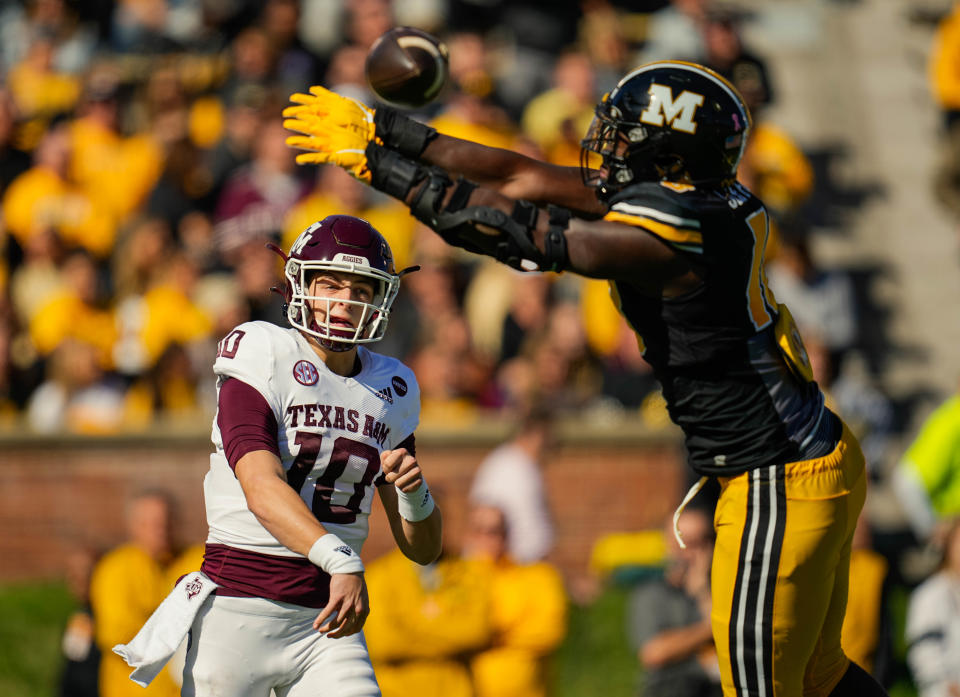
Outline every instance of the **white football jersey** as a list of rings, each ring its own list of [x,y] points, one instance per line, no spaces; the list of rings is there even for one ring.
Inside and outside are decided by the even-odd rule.
[[[326,530],[338,536],[359,554],[368,533],[368,522],[377,478],[381,475],[380,452],[397,446],[416,431],[420,408],[419,389],[413,372],[398,360],[357,347],[362,369],[356,376],[344,377],[329,370],[298,330],[257,321],[240,324],[220,342],[214,367],[218,391],[226,379],[235,378],[253,387],[269,405],[277,421],[279,451],[288,482],[295,488]],[[301,557],[278,542],[249,510],[243,491],[226,458],[216,416],[211,436],[216,449],[203,487],[209,528],[208,543],[221,544],[261,554]]]

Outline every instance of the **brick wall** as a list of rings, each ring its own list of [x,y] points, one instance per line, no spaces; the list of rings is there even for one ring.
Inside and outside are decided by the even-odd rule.
[[[206,534],[201,483],[208,466],[210,442],[200,434],[178,437],[50,440],[8,437],[0,441],[0,581],[55,578],[62,574],[64,553],[73,545],[86,543],[102,550],[122,541],[125,500],[139,489],[159,487],[170,491],[179,504],[179,532],[183,541],[201,541]],[[561,438],[545,470],[548,494],[556,525],[557,543],[553,558],[574,584],[584,579],[591,546],[602,533],[659,526],[681,496],[686,473],[674,434],[651,437],[608,431]],[[500,430],[483,433],[418,434],[418,455],[431,484],[441,497],[447,539],[456,546],[464,523],[465,495],[478,462],[500,439]],[[371,535],[362,555],[369,560],[389,549],[393,544],[381,507],[377,502],[371,522]]]

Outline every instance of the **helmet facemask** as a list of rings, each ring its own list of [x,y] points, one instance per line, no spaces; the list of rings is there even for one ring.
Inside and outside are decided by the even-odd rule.
[[[359,344],[370,343],[381,340],[386,330],[391,306],[399,290],[399,276],[352,261],[307,261],[291,258],[286,261],[284,272],[288,283],[287,318],[292,326],[320,341],[323,347],[333,351],[346,351]],[[374,289],[373,297],[367,302],[346,298],[309,295],[310,285],[316,273],[331,271],[359,276],[371,281]],[[352,305],[361,308],[360,316],[353,328],[331,322],[331,308],[338,304]],[[325,319],[320,322],[312,306],[318,307]]]
[[[677,175],[682,168],[682,161],[675,157],[658,157],[656,144],[660,132],[641,123],[624,121],[617,107],[605,101],[597,105],[595,116],[581,145],[580,167],[582,180],[586,186],[596,189],[601,199],[605,199],[620,189],[636,181],[654,180]]]

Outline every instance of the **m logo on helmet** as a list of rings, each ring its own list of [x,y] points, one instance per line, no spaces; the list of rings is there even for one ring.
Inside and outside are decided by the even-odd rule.
[[[684,90],[675,100],[673,96],[673,92],[670,86],[652,83],[648,91],[650,98],[649,104],[639,117],[641,122],[658,126],[664,125],[664,120],[672,129],[692,134],[696,132],[697,124],[694,118],[697,108],[703,104],[704,100],[703,95]]]

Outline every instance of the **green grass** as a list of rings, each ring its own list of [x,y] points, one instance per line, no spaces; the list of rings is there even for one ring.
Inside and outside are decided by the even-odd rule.
[[[53,697],[61,666],[60,637],[74,603],[63,584],[37,584],[11,585],[0,587],[0,694],[9,697]]]
[[[599,694],[608,697],[632,697],[636,692],[638,673],[638,663],[629,645],[626,634],[625,616],[628,591],[615,587],[607,590],[588,607],[572,606],[568,634],[553,660],[552,680],[554,688],[552,694],[558,697],[594,697]]]
[[[59,643],[62,630],[74,604],[63,584],[0,585],[0,694],[4,697],[53,697],[62,663]],[[607,590],[588,607],[571,607],[569,634],[552,662],[553,697],[631,697],[635,696],[639,667],[625,634],[625,615],[628,590],[617,586]],[[905,652],[902,635],[907,598],[907,589],[898,589],[888,598],[894,623],[895,655],[901,662]],[[890,689],[891,697],[915,697],[916,692],[901,663],[901,669]]]

